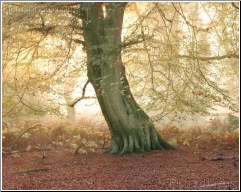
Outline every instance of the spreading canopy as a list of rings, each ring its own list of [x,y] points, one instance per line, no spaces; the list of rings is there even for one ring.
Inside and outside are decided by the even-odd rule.
[[[122,52],[122,58],[125,65],[127,78],[134,96],[140,105],[148,111],[159,111],[153,119],[158,120],[166,116],[176,116],[175,112],[184,111],[190,113],[207,113],[213,106],[220,105],[228,108],[233,111],[238,111],[238,86],[239,16],[239,7],[234,3],[211,3],[207,2],[195,3],[164,3],[141,2],[137,3],[128,3],[125,9],[125,14],[122,32],[122,42],[119,46]],[[83,34],[83,23],[78,14],[79,3],[28,3],[4,2],[2,8],[3,18],[2,23],[3,29],[2,42],[3,48],[2,61],[3,117],[9,117],[17,115],[35,114],[40,115],[50,112],[58,114],[60,109],[69,104],[73,104],[73,99],[66,103],[64,97],[73,91],[79,76],[84,76],[86,69],[86,49]],[[86,82],[81,82],[82,87]]]

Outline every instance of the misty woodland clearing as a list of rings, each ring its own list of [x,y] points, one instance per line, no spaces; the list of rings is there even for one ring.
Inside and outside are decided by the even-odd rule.
[[[2,164],[2,188],[16,190],[79,189],[197,189],[239,189],[239,183],[239,2],[50,2],[2,2],[2,9]]]

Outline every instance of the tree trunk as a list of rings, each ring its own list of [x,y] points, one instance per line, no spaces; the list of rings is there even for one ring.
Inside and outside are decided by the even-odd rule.
[[[76,83],[76,78],[70,77],[68,77],[68,81],[66,77],[66,81],[67,80],[65,84],[64,85],[64,97],[66,105],[66,122],[73,123],[74,123],[75,119],[76,111],[74,107],[75,106],[71,107],[68,105],[73,101],[72,94],[74,90],[73,88],[75,87]]]
[[[66,111],[67,113],[66,118],[66,122],[72,123],[76,122],[75,121],[76,112],[74,107],[66,106]]]
[[[121,34],[124,9],[125,3],[109,3],[105,5],[106,11],[105,16],[103,12],[104,3],[82,3],[80,7],[80,11],[79,13],[83,23],[83,29],[85,41],[88,60],[87,63],[88,77],[95,90],[97,98],[111,134],[111,143],[110,152],[122,154],[127,153],[149,151],[149,150],[172,149],[172,147],[162,139],[156,130],[152,122],[148,116],[140,107],[136,102],[130,90],[128,82],[125,73],[125,68],[122,62],[121,55]]]

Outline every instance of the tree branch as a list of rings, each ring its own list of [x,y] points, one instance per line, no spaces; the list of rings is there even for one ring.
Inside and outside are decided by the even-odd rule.
[[[154,4],[156,8],[160,14],[163,19],[171,23],[174,21],[169,19],[168,19],[165,14],[162,10],[158,5],[160,3],[156,2]]]
[[[74,107],[76,103],[77,103],[83,99],[93,99],[96,97],[86,96],[85,98],[85,94],[86,88],[89,82],[89,80],[87,80],[82,90],[82,96],[79,98],[78,98],[70,104],[67,106],[72,107]]]
[[[146,36],[148,37],[141,37],[141,39],[139,39],[139,38],[134,40],[130,40],[126,42],[124,42],[121,44],[121,48],[123,48],[137,44],[144,42],[144,41],[153,38],[150,36]]]
[[[228,58],[230,58],[228,59],[233,58],[238,59],[239,57],[239,55],[233,54],[230,54],[226,55],[219,56],[207,57],[201,57],[203,56],[198,57],[190,55],[178,55],[178,57],[191,59],[196,60],[204,61],[215,60],[220,60]]]
[[[85,47],[85,41],[84,41],[77,39],[72,39],[73,41],[74,42],[78,44],[84,45],[82,46]]]
[[[38,127],[42,125],[41,124],[37,124],[35,125],[34,125],[28,128],[19,134],[18,136],[13,142],[11,146],[11,152],[13,150],[18,141],[23,135],[29,131]]]
[[[239,10],[239,7],[234,3],[236,2],[232,2],[232,6],[236,9]]]

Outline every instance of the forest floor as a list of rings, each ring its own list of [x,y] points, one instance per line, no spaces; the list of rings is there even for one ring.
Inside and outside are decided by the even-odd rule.
[[[2,186],[3,190],[98,190],[110,189],[131,190],[143,190],[182,189],[198,189],[202,190],[207,189],[234,189],[239,190],[239,151],[237,148],[221,149],[214,149],[208,150],[184,147],[175,150],[167,151],[154,151],[141,154],[133,154],[120,156],[116,155],[110,155],[102,152],[86,155],[75,155],[67,151],[26,152],[3,156],[2,163]]]

